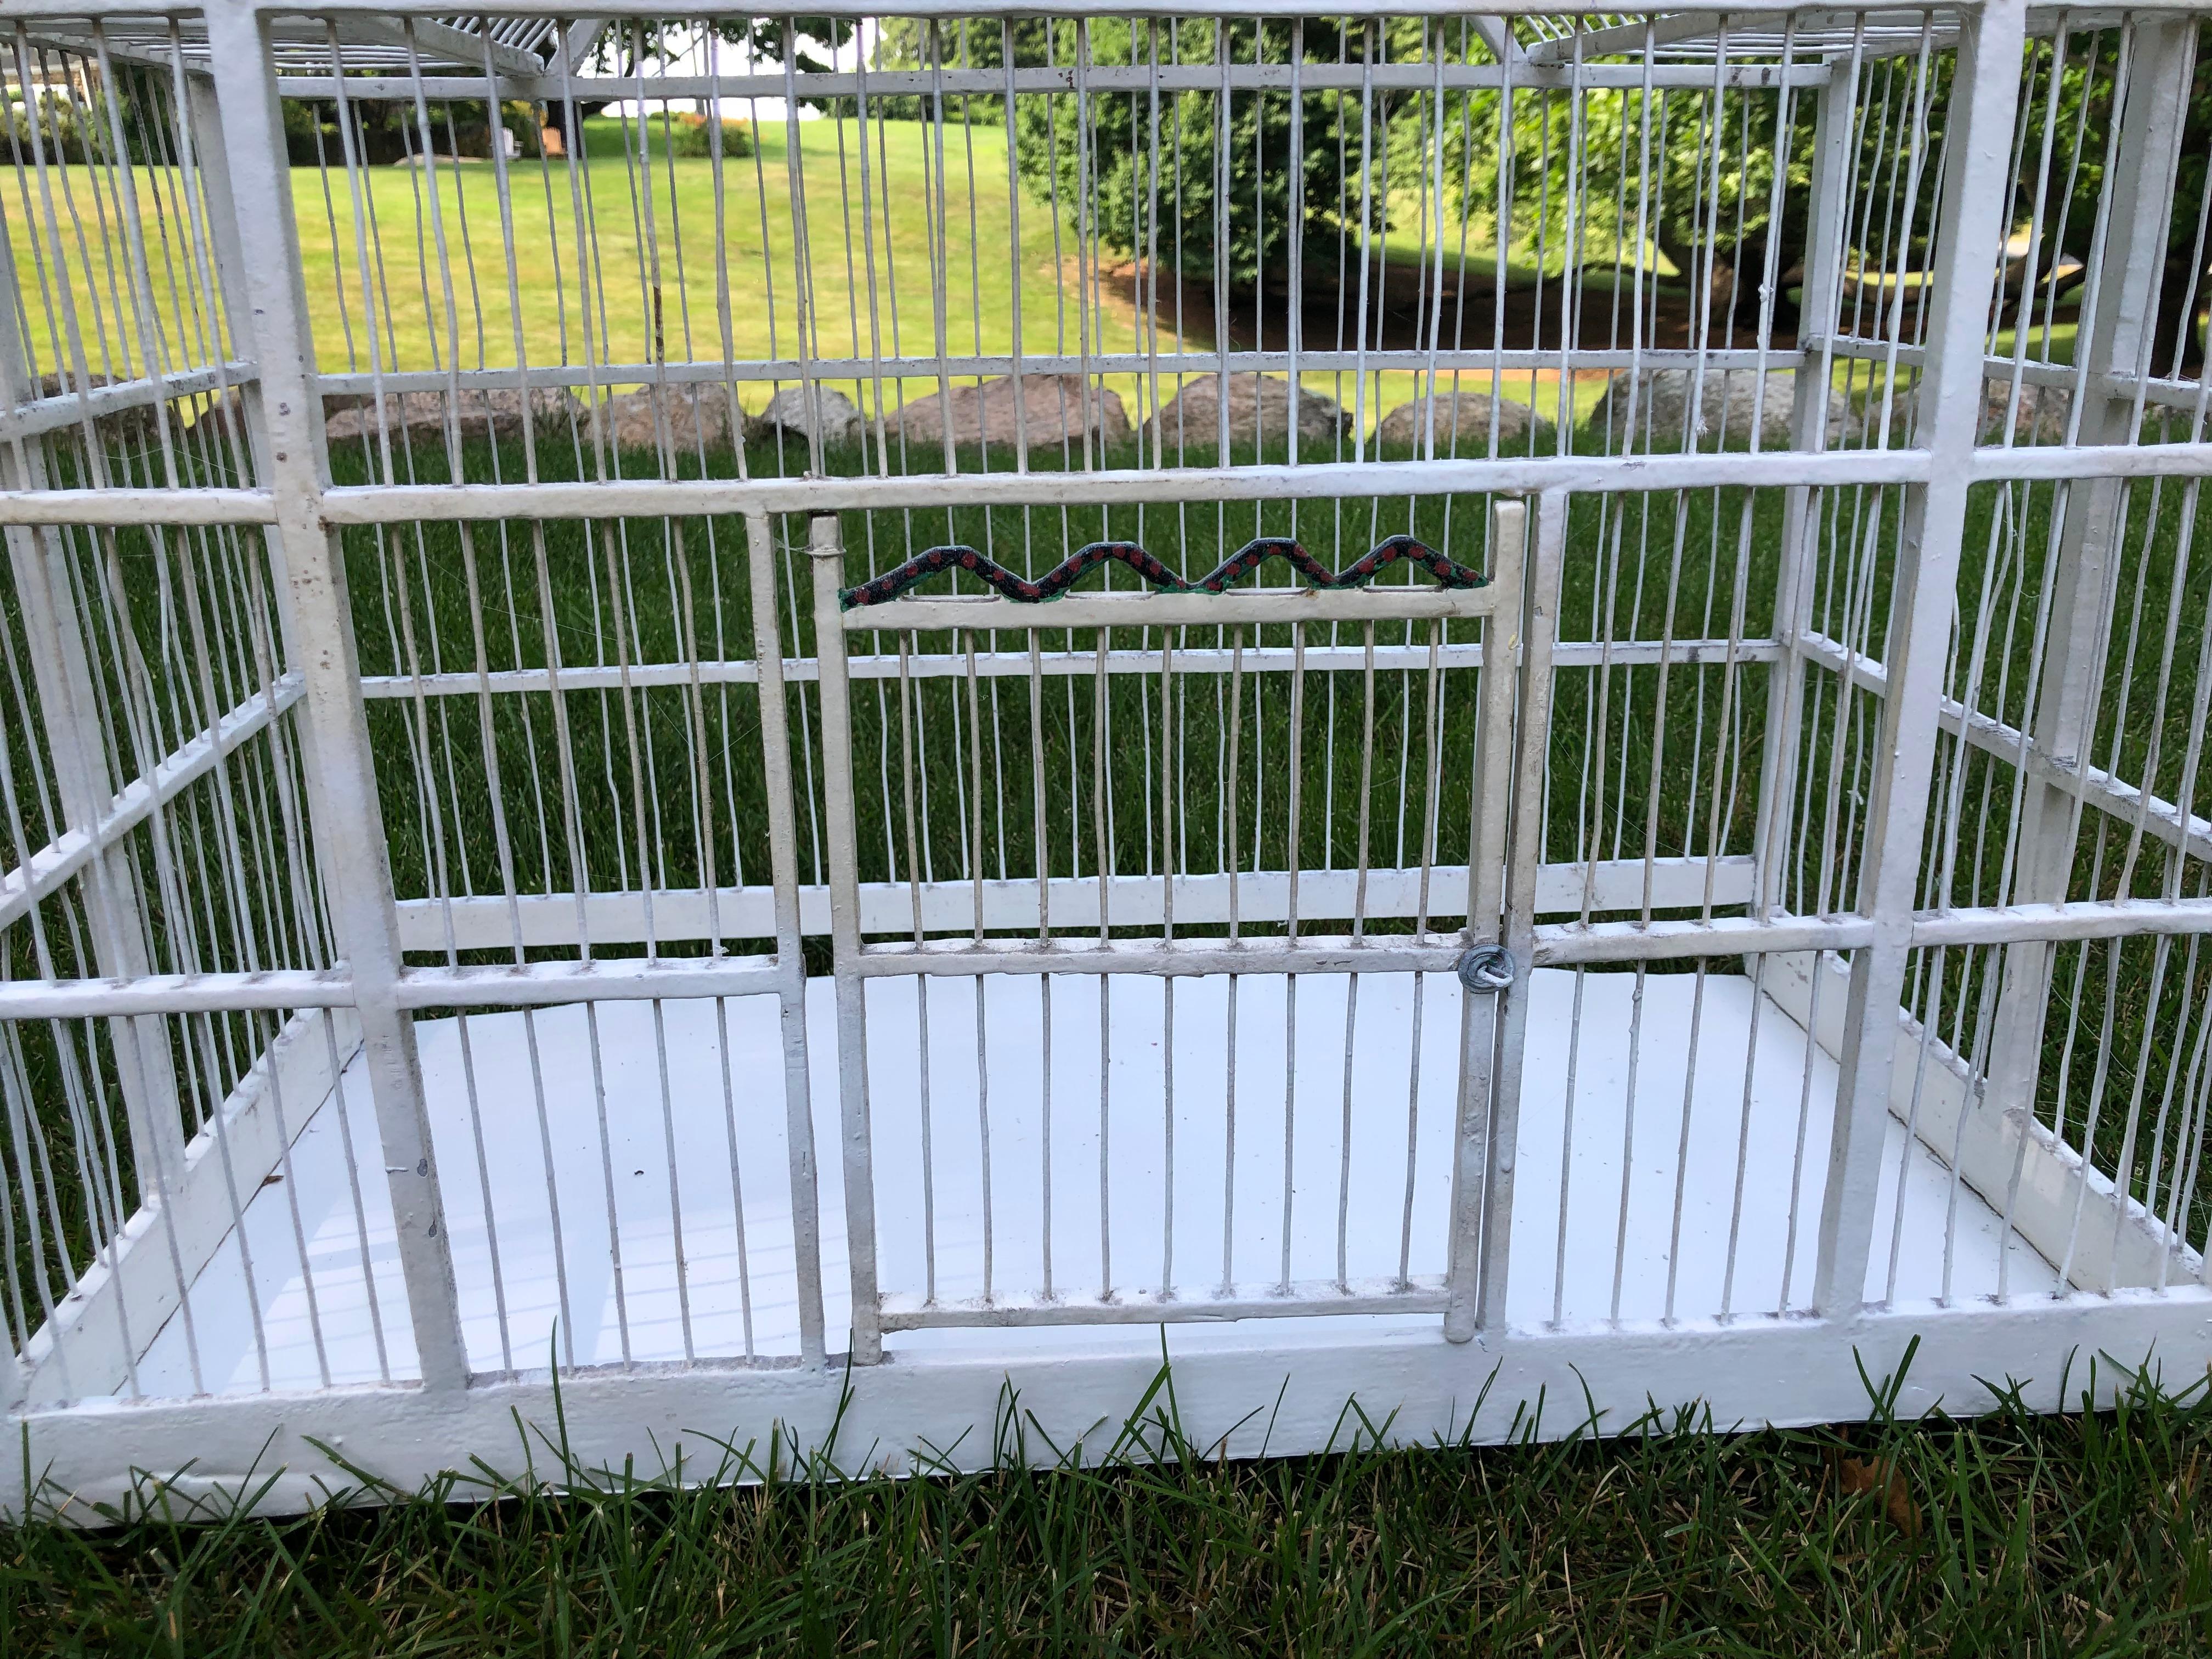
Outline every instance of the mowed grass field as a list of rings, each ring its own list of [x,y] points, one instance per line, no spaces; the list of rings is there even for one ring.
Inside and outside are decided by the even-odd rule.
[[[722,160],[666,155],[657,114],[643,154],[635,122],[601,115],[586,122],[586,160],[511,160],[503,207],[498,167],[477,159],[347,170],[333,146],[324,167],[295,167],[290,178],[307,300],[320,368],[327,373],[621,363],[814,357],[820,361],[1012,353],[1018,313],[1022,348],[1030,354],[1169,353],[1214,348],[1212,303],[1199,289],[1178,307],[1168,284],[1155,331],[1133,301],[1124,250],[1085,248],[1074,203],[1011,186],[1004,126],[822,118],[757,124],[751,152]],[[210,327],[192,246],[192,212],[175,169],[48,166],[42,181],[27,166],[0,198],[21,282],[43,296],[32,346],[46,372],[73,362],[72,327],[94,373],[118,376],[206,361]],[[1304,387],[1362,412],[1365,428],[1426,388],[1414,372],[1303,374]],[[1389,280],[1421,284],[1420,203],[1408,198],[1379,245]],[[1121,398],[1133,426],[1176,394],[1177,376],[1120,374],[1097,377]],[[841,381],[828,379],[867,411],[936,392],[935,375]],[[1601,225],[1585,250],[1593,294],[1612,286],[1603,266],[1631,257]],[[1507,375],[1503,395],[1555,410],[1556,374]],[[1494,229],[1474,226],[1464,252],[1467,277],[1486,283],[1496,269]],[[2075,325],[2034,330],[2027,356],[2070,362]],[[1507,280],[1522,288],[1539,280],[1532,246],[1514,246]],[[125,223],[135,203],[149,278],[140,290]],[[1604,393],[1604,374],[1578,376],[1573,405],[1585,417]],[[1868,395],[1867,369],[1839,362],[1835,384],[1856,399]],[[757,411],[775,387],[746,381],[739,401]],[[1324,276],[1336,252],[1327,239],[1309,255]],[[1462,372],[1457,390],[1486,393],[1488,376]],[[1859,325],[1881,334],[1887,314],[1876,301]],[[2007,331],[1992,349],[2008,356],[2014,339]],[[1335,349],[1308,325],[1309,346]]]
[[[1124,251],[1084,247],[1072,204],[1011,187],[1003,127],[823,118],[757,124],[750,153],[724,158],[669,157],[656,117],[642,154],[636,124],[603,115],[586,122],[586,161],[514,159],[501,171],[484,159],[346,169],[338,155],[289,173],[306,299],[320,370],[358,374],[537,366],[815,358],[823,380],[871,414],[939,391],[936,374],[837,380],[835,365],[857,360],[1011,354],[1017,341],[1028,354],[1161,354],[1214,349],[1212,307],[1200,288],[1178,305],[1166,284],[1156,331],[1135,303]],[[82,359],[94,375],[118,378],[210,361],[221,331],[202,284],[193,211],[176,169],[51,166],[0,190],[19,284],[33,303],[28,343],[44,374]],[[1429,390],[1425,375],[1395,370],[1302,374],[1308,393],[1335,400],[1370,435],[1386,414]],[[1402,295],[1423,283],[1419,202],[1406,201],[1378,246]],[[1183,376],[1133,373],[1095,375],[1137,426],[1176,395]],[[1504,374],[1499,395],[1556,414],[1559,376],[1542,370]],[[2030,331],[2027,359],[2070,362],[2075,325],[2067,317]],[[1833,385],[1856,405],[1880,399],[1878,367],[1838,359]],[[1492,230],[1475,226],[1467,240],[1465,276],[1485,283],[1497,270]],[[1593,295],[1612,287],[1609,262],[1626,256],[1599,231],[1585,252]],[[1532,247],[1513,247],[1508,285],[1545,283],[1555,305],[1561,273],[1539,274]],[[1606,373],[1578,374],[1571,406],[1586,421],[1605,396]],[[1441,389],[1486,396],[1490,376],[1464,369]],[[1889,320],[1880,301],[1856,306],[1859,327],[1879,335]],[[776,384],[740,381],[739,403],[757,412]],[[124,225],[138,219],[145,282]],[[2009,329],[1991,343],[2000,357],[2017,344]],[[1336,348],[1308,324],[1309,347]]]
[[[797,357],[805,316],[806,349],[819,359],[1011,354],[1017,340],[1028,353],[1168,353],[1213,347],[1211,309],[1163,302],[1157,336],[1130,297],[1097,275],[1127,258],[1121,250],[1085,250],[1074,203],[1011,185],[1003,125],[821,119],[757,124],[753,154],[715,162],[664,155],[655,115],[641,155],[637,124],[600,116],[590,122],[586,163],[519,160],[507,167],[514,260],[498,233],[497,180],[488,161],[441,167],[438,209],[456,277],[455,325],[447,326],[428,170],[404,167],[364,170],[358,208],[343,173],[295,169],[294,188],[318,343],[326,369],[337,368],[340,344],[366,369],[365,289],[386,311],[386,360],[422,368],[457,357],[465,367],[515,362],[517,333],[532,362],[585,360],[579,262],[588,262],[605,299],[590,315],[599,362],[647,362],[655,349],[650,294],[660,289],[659,347],[670,361]],[[1102,376],[1135,424],[1176,392],[1177,380],[1130,374]],[[1362,401],[1371,422],[1420,391],[1412,373],[1370,374]],[[901,383],[866,378],[841,385],[865,410],[896,406]],[[1309,389],[1353,407],[1356,377],[1329,373],[1301,377]],[[382,267],[362,282],[357,227],[374,222]],[[908,399],[937,391],[934,377],[909,377],[902,388]],[[774,388],[757,382],[741,388],[741,402],[757,410]],[[1539,394],[1526,374],[1508,381],[1507,394],[1525,401]],[[807,270],[806,312],[796,281],[803,231]],[[1595,380],[1577,390],[1585,412],[1603,389]],[[1398,232],[1400,258],[1419,260],[1410,233]],[[1556,377],[1539,377],[1541,397],[1556,399]],[[727,277],[727,337],[716,246]],[[794,192],[790,166],[794,137],[801,181]],[[1402,271],[1408,289],[1422,277],[1410,264]],[[1470,272],[1492,267],[1477,252]]]
[[[1011,190],[1003,127],[870,121],[822,119],[758,124],[754,154],[714,161],[635,152],[635,125],[594,118],[584,162],[520,158],[507,163],[505,211],[493,162],[477,160],[345,170],[339,155],[289,175],[319,367],[328,373],[611,362],[798,357],[804,311],[807,349],[819,360],[1012,352],[1018,295],[1022,347],[1030,353],[1173,352],[1179,319],[1164,297],[1158,339],[1121,288],[1095,275],[1127,259],[1117,249],[1086,258],[1072,203]],[[42,185],[27,167],[0,203],[25,286],[42,282],[51,330],[33,329],[42,368],[69,363],[71,314],[94,373],[125,375],[155,360],[172,368],[205,360],[206,314],[191,252],[191,212],[173,169],[50,167]],[[1135,424],[1176,392],[1176,378],[1104,375]],[[143,224],[155,331],[145,330],[124,222],[129,200]],[[1367,423],[1421,391],[1411,372],[1366,375]],[[1184,349],[1212,349],[1212,315],[1203,302],[1180,318]],[[857,378],[842,387],[866,410],[897,402],[897,383]],[[1556,377],[1510,377],[1504,395],[1554,407]],[[1301,383],[1352,408],[1355,376],[1316,374]],[[1603,391],[1600,377],[1577,386],[1577,409],[1585,414]],[[774,388],[759,381],[741,386],[741,402],[757,410]],[[1417,261],[1413,234],[1399,230],[1384,252]],[[908,399],[938,390],[933,374],[904,382]],[[1486,275],[1495,262],[1470,246],[1469,275]],[[801,228],[811,282],[802,307],[799,271]],[[789,161],[794,130],[801,181],[794,193]],[[1462,375],[1462,391],[1488,390],[1481,376]]]

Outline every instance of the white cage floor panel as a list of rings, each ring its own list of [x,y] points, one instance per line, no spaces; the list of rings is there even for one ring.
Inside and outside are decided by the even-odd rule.
[[[556,1356],[586,1364],[796,1353],[798,1307],[775,1002],[754,999],[662,1005],[620,1002],[424,1022],[416,1026],[472,1368],[538,1370]],[[1231,1055],[1226,979],[1174,981],[1174,1041],[1166,1042],[1166,980],[1122,978],[1051,980],[1051,1238],[1054,1289],[1092,1295],[1102,1280],[1101,1201],[1110,1212],[1113,1283],[1156,1291],[1170,1253],[1178,1296],[1220,1294],[1224,1231],[1236,1292],[1262,1297],[1282,1276],[1286,1053],[1296,1070],[1290,1232],[1292,1279],[1335,1278],[1340,1201],[1349,1277],[1442,1273],[1462,994],[1449,975],[1363,975],[1350,1054],[1352,1156],[1344,1147],[1348,979],[1302,975],[1291,1045],[1283,976],[1242,975],[1236,994],[1234,1190],[1228,1181]],[[1559,1317],[1571,1326],[1664,1317],[1694,1316],[1802,1306],[1809,1292],[1836,1080],[1835,1064],[1740,975],[1647,975],[1607,971],[1575,975],[1547,969],[1532,978],[1508,1318],[1536,1327]],[[978,1097],[976,981],[874,980],[867,987],[880,1265],[886,1291],[926,1294],[932,1244],[940,1302],[980,1297],[983,1271],[981,1115],[990,1117],[992,1286],[1000,1297],[1031,1297],[1042,1288],[1046,1195],[1043,991],[1034,977],[982,981],[988,1096]],[[358,1057],[295,1140],[290,1171],[246,1196],[244,1220],[192,1285],[190,1321],[173,1316],[139,1366],[144,1394],[191,1393],[191,1352],[211,1392],[260,1388],[299,1388],[413,1375],[416,1366],[366,1081]],[[1868,1294],[1883,1295],[1895,1236],[1899,1300],[1937,1293],[1949,1234],[1954,1297],[1996,1288],[2000,1218],[1892,1120]],[[831,984],[810,985],[808,1012],[827,1324],[835,1351],[849,1316]],[[1158,1346],[1149,1326],[902,1332],[890,1346],[1019,1353],[1051,1346]],[[1271,1320],[1191,1327],[1177,1348],[1267,1343]],[[2015,1240],[2009,1278],[2016,1293],[2056,1288],[2051,1265]],[[925,1206],[920,1015],[928,1001],[929,1197]],[[1101,1036],[1110,1056],[1105,1122],[1110,1157],[1101,1200]],[[1173,1233],[1169,1237],[1167,1057],[1173,1057]],[[1434,1327],[1436,1314],[1334,1318]]]

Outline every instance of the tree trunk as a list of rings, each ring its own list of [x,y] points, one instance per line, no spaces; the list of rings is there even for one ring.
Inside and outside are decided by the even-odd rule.
[[[1741,293],[1735,319],[1737,329],[1756,329],[1759,321],[1758,289],[1766,272],[1767,238],[1764,231],[1753,233],[1731,250],[1720,251],[1709,263],[1703,243],[1683,240],[1664,226],[1655,232],[1655,242],[1692,291],[1692,317],[1701,301],[1710,319],[1725,319],[1731,297]],[[1789,299],[1787,274],[1802,268],[1803,250],[1785,235],[1776,263],[1778,270],[1772,313],[1773,333],[1794,335],[1802,316],[1802,303]]]

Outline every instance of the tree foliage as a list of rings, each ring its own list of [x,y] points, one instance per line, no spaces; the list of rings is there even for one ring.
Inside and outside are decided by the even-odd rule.
[[[1755,288],[1771,266],[1776,276],[1794,278],[1803,262],[1807,188],[1814,160],[1809,103],[1780,92],[1700,90],[1604,90],[1580,95],[1531,89],[1516,95],[1510,110],[1495,96],[1472,99],[1452,149],[1460,210],[1510,228],[1507,240],[1542,265],[1562,266],[1571,258],[1658,273],[1649,249],[1662,256],[1677,280],[1725,301],[1740,287]]]
[[[1670,270],[1702,301],[1745,316],[1770,278],[1775,327],[1794,329],[1810,226],[1817,95],[1805,88],[1517,88],[1510,101],[1490,88],[1436,94],[1400,84],[1368,93],[1324,91],[1220,94],[1211,88],[1024,97],[1016,118],[1018,165],[1031,192],[1068,210],[1088,199],[1098,241],[1197,280],[1285,286],[1292,236],[1417,236],[1440,206],[1461,222],[1505,231],[1510,256],[1559,269],[1570,260]],[[1405,64],[1487,57],[1475,38],[1409,21],[1130,21],[911,25],[882,37],[879,63],[1000,67],[1010,46],[1020,64],[1212,67],[1220,63]],[[2122,35],[2106,28],[2030,43],[2012,223],[2025,230],[2043,200],[2036,259],[2045,300],[2065,302],[2094,264],[2098,204],[2106,190]],[[1954,59],[1943,50],[1865,59],[1855,101],[1841,254],[1846,273],[1898,276],[1926,267],[1946,164]],[[2185,361],[2202,362],[2203,329],[2180,327],[2181,310],[2212,298],[2212,250],[2197,231],[2212,156],[2212,52],[2202,52],[2188,100],[2160,302],[2161,352],[2186,337]],[[966,95],[950,118],[1003,120],[1000,99]],[[1335,263],[1308,246],[1308,281],[1325,281]]]
[[[1383,228],[1391,162],[1407,94],[1380,91],[1364,110],[1358,95],[1335,91],[1305,94],[1294,107],[1287,92],[1220,94],[1214,88],[1094,90],[1080,84],[1085,71],[1103,66],[1208,70],[1226,64],[1352,64],[1417,49],[1425,36],[1418,21],[1376,25],[1335,20],[1231,21],[1109,19],[884,24],[871,60],[877,70],[961,68],[1048,67],[1066,70],[1078,85],[1067,92],[1017,100],[1014,144],[1021,177],[1038,200],[1056,201],[1104,246],[1150,256],[1188,277],[1248,286],[1264,276],[1282,286],[1293,230]],[[1003,98],[973,92],[942,100],[902,93],[870,100],[878,117],[1003,122]]]
[[[2014,224],[2033,233],[2034,285],[2028,293],[2025,263],[2008,288],[2009,311],[2038,315],[2069,292],[2085,287],[2123,231],[2101,208],[2118,157],[2123,78],[2120,30],[2103,28],[2032,43],[2026,70],[2013,215]],[[2199,319],[2212,292],[2212,238],[2205,226],[2208,167],[2212,167],[2212,53],[2201,47],[2183,106],[2152,346],[2154,372],[2195,372],[2204,362],[2205,335]]]
[[[788,52],[795,69],[806,73],[828,73],[832,64],[820,54],[842,48],[854,40],[857,22],[851,16],[781,15],[756,17],[717,17],[704,24],[695,19],[629,18],[617,21],[599,37],[596,56],[599,68],[618,72],[640,60],[675,56],[690,49],[699,40],[702,28],[710,27],[718,40],[737,48],[738,59],[781,69]]]
[[[1032,188],[1056,187],[1062,200],[1078,200],[1087,174],[1102,241],[1158,258],[1186,276],[1249,287],[1267,273],[1282,286],[1295,234],[1380,232],[1388,222],[1393,149],[1403,149],[1402,121],[1414,95],[1380,89],[1367,100],[1341,91],[1231,94],[1211,89],[1093,94],[1079,112],[1065,99],[1025,100],[1018,113],[1018,161]],[[1216,67],[1224,64],[1352,64],[1422,39],[1419,21],[1376,26],[1316,19],[1231,25],[1200,20],[1157,27],[1142,21],[1109,21],[1089,26],[1091,62]],[[1074,26],[1055,27],[1056,62],[1075,61]]]

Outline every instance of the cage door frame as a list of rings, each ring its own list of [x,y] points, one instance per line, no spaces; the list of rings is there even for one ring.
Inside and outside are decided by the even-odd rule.
[[[1516,670],[1485,688],[1504,708],[1501,716],[1486,708],[1483,777],[1486,794],[1499,809],[1483,817],[1484,842],[1470,876],[1470,934],[1476,910],[1496,918],[1493,939],[1508,952],[1511,980],[1494,994],[1464,999],[1461,1097],[1457,1125],[1445,1338],[1462,1344],[1504,1324],[1520,1100],[1524,1066],[1551,725],[1553,667],[1569,493],[1554,487],[1540,492],[1532,525],[1526,500],[1500,501],[1493,544],[1513,547],[1520,580],[1510,617],[1513,631],[1504,641]]]
[[[1005,597],[880,599],[848,611],[841,525],[833,513],[814,514],[809,534],[824,762],[843,1173],[853,1299],[852,1358],[858,1364],[879,1360],[885,1330],[950,1326],[1141,1323],[1346,1313],[1445,1313],[1451,1303],[1459,1238],[1480,1209],[1485,1157],[1478,1149],[1474,1181],[1463,1179],[1469,1147],[1486,1147],[1498,1029],[1486,1019],[1463,1019],[1444,1233],[1447,1273],[1431,1280],[1297,1285],[1283,1297],[1200,1298],[1130,1291],[1084,1298],[1053,1295],[1035,1305],[981,1304],[886,1309],[879,1282],[864,993],[867,978],[1069,972],[1114,975],[1434,973],[1456,970],[1471,945],[1498,942],[1508,896],[1509,797],[1516,765],[1516,704],[1525,693],[1516,673],[1523,620],[1527,506],[1519,499],[1493,498],[1487,568],[1480,585],[1070,595],[1046,610]],[[1158,943],[1109,941],[1063,951],[1047,940],[862,945],[850,670],[845,635],[851,629],[925,630],[1479,620],[1483,635],[1463,925],[1449,933],[1175,940],[1171,963]],[[1533,896],[1534,851],[1518,888]]]

